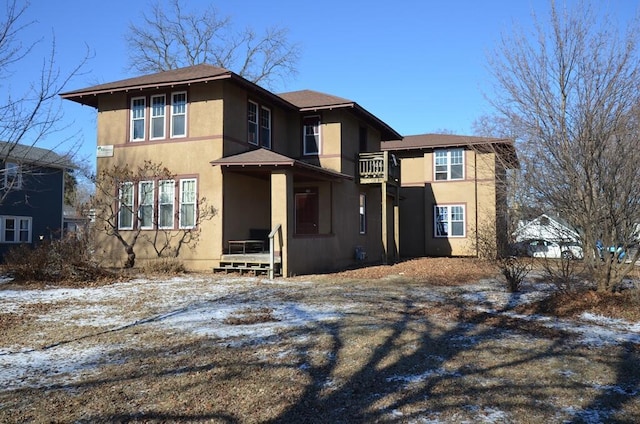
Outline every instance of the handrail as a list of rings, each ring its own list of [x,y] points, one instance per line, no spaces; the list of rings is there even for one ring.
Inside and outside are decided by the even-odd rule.
[[[269,258],[270,262],[269,275],[269,279],[274,279],[275,259],[275,250],[274,239],[277,233],[279,235],[280,243],[282,244],[281,228],[281,224],[277,224],[272,231],[268,234],[269,242]]]

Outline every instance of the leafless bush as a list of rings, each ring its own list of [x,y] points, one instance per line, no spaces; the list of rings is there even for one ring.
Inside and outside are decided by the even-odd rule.
[[[67,237],[59,240],[47,240],[39,243],[34,247],[25,244],[12,249],[4,256],[5,270],[17,281],[44,281],[48,282],[81,281],[91,281],[113,275],[110,271],[103,268],[97,263],[91,259],[91,254],[86,238]]]
[[[523,281],[532,269],[532,263],[531,258],[511,256],[499,257],[496,262],[503,275],[506,279],[508,290],[513,293],[519,291]]]
[[[143,268],[143,272],[153,274],[181,274],[187,272],[183,262],[174,257],[158,257],[160,258],[148,260],[144,262]]]

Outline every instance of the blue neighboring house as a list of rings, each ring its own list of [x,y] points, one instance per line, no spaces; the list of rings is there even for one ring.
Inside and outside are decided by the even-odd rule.
[[[10,248],[22,243],[33,244],[41,240],[60,238],[63,232],[64,218],[63,214],[65,173],[75,167],[68,158],[47,149],[5,142],[0,142],[0,255],[4,255]]]

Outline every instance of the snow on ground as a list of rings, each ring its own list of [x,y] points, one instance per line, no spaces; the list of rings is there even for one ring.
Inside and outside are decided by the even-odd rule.
[[[0,290],[0,313],[16,313],[32,305],[52,305],[38,316],[38,323],[44,326],[51,322],[71,322],[80,327],[88,327],[87,334],[112,331],[136,325],[147,325],[169,332],[186,332],[207,337],[225,344],[259,343],[282,332],[338,320],[346,313],[358,308],[358,296],[348,296],[348,303],[306,303],[302,300],[284,300],[281,294],[289,288],[303,289],[310,283],[282,280],[269,281],[256,278],[236,278],[214,279],[210,276],[196,276],[153,280],[140,279],[108,286],[82,289],[55,288],[32,290]],[[117,353],[124,346],[102,345],[93,341],[73,340],[44,346],[36,340],[26,340],[23,345],[4,345],[0,339],[0,386],[6,390],[27,387],[40,387],[71,382],[83,378],[101,365],[116,363],[119,359]],[[441,301],[455,296],[463,299],[480,310],[526,320],[535,320],[546,326],[572,332],[580,336],[581,343],[595,347],[625,343],[640,343],[640,323],[629,323],[585,313],[579,321],[515,314],[509,310],[522,303],[528,303],[548,295],[551,289],[549,285],[541,284],[528,286],[519,294],[508,293],[503,286],[490,281],[482,281],[477,284],[455,287],[431,287],[418,290],[424,302]],[[270,311],[273,320],[253,324],[230,325],[227,319],[252,309]],[[398,381],[410,383],[428,376],[397,376]],[[436,374],[445,370],[433,370]]]

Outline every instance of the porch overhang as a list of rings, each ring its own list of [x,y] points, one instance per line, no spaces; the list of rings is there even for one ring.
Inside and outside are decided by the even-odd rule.
[[[261,178],[268,178],[274,170],[290,169],[293,174],[298,178],[310,180],[319,180],[339,182],[345,180],[354,180],[353,176],[341,173],[314,165],[279,154],[263,148],[256,149],[209,162],[214,166],[220,166],[233,172],[249,174]]]

